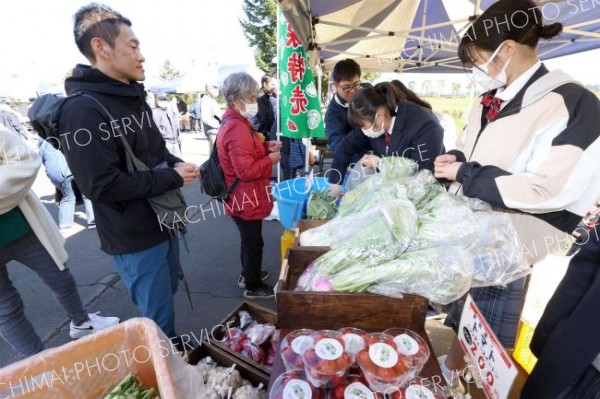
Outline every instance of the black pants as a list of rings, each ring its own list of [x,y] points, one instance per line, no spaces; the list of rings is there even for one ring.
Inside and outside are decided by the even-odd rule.
[[[244,220],[237,217],[232,217],[240,233],[241,243],[241,251],[240,255],[242,268],[242,273],[245,279],[246,290],[253,291],[259,289],[262,284],[261,278],[262,258],[264,242],[262,236],[262,220]]]

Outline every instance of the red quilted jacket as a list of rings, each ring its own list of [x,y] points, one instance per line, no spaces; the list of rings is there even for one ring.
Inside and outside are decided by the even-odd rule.
[[[237,176],[240,180],[234,191],[230,194],[224,210],[228,215],[238,217],[245,220],[257,220],[262,219],[269,215],[273,206],[271,198],[270,179],[272,168],[272,162],[268,155],[266,144],[261,141],[259,134],[252,126],[249,121],[234,109],[228,108],[222,118],[224,122],[219,130],[216,141],[219,157],[219,162],[225,175],[225,182],[229,187]]]

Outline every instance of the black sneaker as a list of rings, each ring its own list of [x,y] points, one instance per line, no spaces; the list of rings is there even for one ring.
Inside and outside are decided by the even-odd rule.
[[[273,288],[267,285],[263,284],[263,286],[256,290],[252,291],[246,290],[244,293],[244,298],[249,299],[269,299],[274,297],[275,295]]]
[[[245,278],[241,273],[238,279],[238,286],[241,288],[245,288]],[[263,282],[267,280],[269,276],[269,273],[266,271],[261,271],[261,279]]]

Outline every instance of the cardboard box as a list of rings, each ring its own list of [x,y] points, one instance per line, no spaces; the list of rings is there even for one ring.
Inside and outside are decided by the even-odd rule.
[[[56,348],[49,349],[21,361],[0,369],[0,398],[39,399],[93,399],[102,398],[128,375],[134,373],[142,384],[159,390],[162,398],[169,399],[200,397],[204,394],[204,386],[196,369],[184,362],[179,354],[173,351],[169,340],[152,320],[145,318],[134,318],[113,327]]]
[[[270,375],[270,370],[267,366],[259,364],[254,361],[243,356],[239,353],[232,351],[221,342],[226,338],[227,328],[233,328],[239,326],[240,322],[238,312],[242,310],[248,311],[254,320],[262,324],[270,323],[278,327],[278,319],[277,315],[273,310],[248,302],[243,302],[226,316],[220,324],[221,328],[215,329],[212,333],[212,338],[211,343],[234,358],[240,363],[244,363],[266,375]]]
[[[337,329],[345,327],[354,327],[375,332],[394,327],[407,328],[416,331],[423,331],[428,307],[428,299],[418,296],[406,295],[401,299],[366,293],[312,292],[294,291],[298,278],[308,265],[327,251],[312,247],[295,247],[288,250],[288,258],[283,262],[280,278],[276,286],[277,312],[280,329],[290,329],[305,328],[318,330],[323,329]]]

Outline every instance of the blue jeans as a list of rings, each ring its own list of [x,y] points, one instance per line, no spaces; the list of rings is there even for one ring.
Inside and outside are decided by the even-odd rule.
[[[176,337],[174,321],[174,305],[173,296],[177,290],[179,281],[177,264],[178,250],[178,243],[173,243],[170,239],[149,249],[134,253],[112,256],[113,262],[117,271],[127,288],[130,297],[143,316],[154,320],[168,337]]]
[[[72,185],[73,177],[69,175],[58,188],[59,188],[62,193],[62,198],[60,202],[58,220],[59,218],[59,228],[62,229],[68,228],[72,226],[74,222],[74,216],[76,201],[76,196]],[[90,224],[94,223],[94,213],[92,207],[91,201],[83,196],[86,212],[87,223]]]

